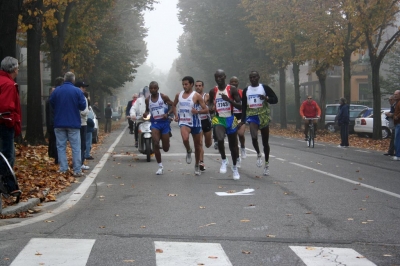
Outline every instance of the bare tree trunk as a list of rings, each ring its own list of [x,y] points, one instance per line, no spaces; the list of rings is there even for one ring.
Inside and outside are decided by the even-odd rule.
[[[16,54],[16,35],[18,24],[18,16],[21,10],[22,4],[22,0],[0,0],[0,37],[1,35],[0,42],[0,61],[7,56],[11,56],[15,58],[19,58]]]
[[[27,63],[28,81],[27,104],[28,111],[27,114],[27,126],[25,139],[30,145],[46,144],[43,131],[42,106],[42,87],[41,80],[40,57],[40,50],[42,31],[42,17],[39,12],[36,17],[32,17],[30,23],[34,26],[27,31]],[[38,0],[32,3],[31,10],[42,10],[43,6],[43,0]]]
[[[345,54],[342,59],[343,65],[343,76],[344,92],[344,97],[349,105],[351,102],[351,55],[352,53],[348,51],[345,51]]]
[[[321,129],[325,128],[325,120],[326,100],[326,76],[327,78],[326,70],[328,69],[328,65],[324,64],[318,70],[317,68],[316,74],[318,77],[320,85],[321,90],[320,95],[320,102],[321,114],[321,118],[319,122],[319,128]]]
[[[375,60],[375,64],[371,64],[372,70],[372,80],[373,102],[373,139],[378,140],[378,139],[382,139],[382,124],[381,117],[381,94],[379,81],[379,77],[380,67],[381,63],[376,61]]]
[[[300,81],[299,74],[300,70],[299,65],[298,63],[293,63],[294,84],[295,98],[295,106],[297,113],[300,109]],[[296,129],[299,130],[301,129],[301,125],[302,125],[301,121],[301,117],[298,115],[296,115]]]
[[[280,104],[280,119],[281,129],[286,129],[287,127],[286,108],[286,67],[280,67],[279,70],[279,74],[280,94],[279,100]]]

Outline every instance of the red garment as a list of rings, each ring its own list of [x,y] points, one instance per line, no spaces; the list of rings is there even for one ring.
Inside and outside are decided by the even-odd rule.
[[[228,98],[229,98],[233,100],[234,100],[231,95],[231,87],[232,86],[228,85],[226,86],[226,90]],[[217,98],[217,93],[219,93],[219,89],[218,86],[215,86],[214,89],[214,103],[215,105],[216,96]],[[231,113],[233,110],[233,106],[231,103]]]
[[[10,74],[0,69],[0,113],[7,112],[11,112],[11,114],[3,116],[6,118],[11,118],[11,120],[7,119],[0,119],[0,123],[4,124],[8,127],[13,127],[15,131],[15,136],[18,136],[21,132],[21,109],[19,96],[18,85],[12,78]]]
[[[300,108],[300,113],[301,117],[311,118],[320,117],[321,115],[321,110],[317,103],[313,100],[309,102],[308,100],[305,100],[302,104]]]

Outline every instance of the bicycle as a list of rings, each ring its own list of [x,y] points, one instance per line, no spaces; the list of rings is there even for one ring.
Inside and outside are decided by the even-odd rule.
[[[315,117],[317,118],[305,118],[305,120],[308,120],[309,124],[309,126],[307,138],[307,143],[308,147],[310,147],[314,148],[314,143],[315,133],[313,120],[319,119],[319,117]]]
[[[11,196],[16,197],[15,203],[19,203],[22,192],[18,189],[18,186],[17,180],[15,174],[6,157],[0,152],[0,195],[5,196],[3,197],[8,198]],[[12,118],[2,117],[11,113],[9,112],[3,112],[5,113],[0,113],[0,119],[12,120],[10,119]],[[1,202],[0,200],[0,204],[1,206]]]

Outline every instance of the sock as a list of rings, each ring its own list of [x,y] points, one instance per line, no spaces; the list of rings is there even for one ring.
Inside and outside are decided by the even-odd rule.
[[[163,167],[162,163],[157,164],[160,166],[158,167]]]

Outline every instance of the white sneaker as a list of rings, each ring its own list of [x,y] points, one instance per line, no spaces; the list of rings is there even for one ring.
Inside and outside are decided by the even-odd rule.
[[[192,160],[191,156],[192,150],[191,148],[188,152],[187,150],[186,161],[186,163],[189,164],[191,164]]]
[[[81,168],[82,170],[86,170],[90,169],[90,167],[85,165],[82,165]]]
[[[156,173],[156,175],[162,175],[163,173],[163,168],[164,167],[160,166]]]
[[[221,165],[220,169],[220,173],[226,174],[225,173],[227,172],[227,168],[228,162],[226,158],[224,161],[223,159]]]
[[[196,176],[200,176],[201,174],[200,168],[199,165],[196,165],[195,167],[195,171],[194,172]]]
[[[266,166],[265,164],[263,175],[265,176],[269,176],[270,172],[269,171],[269,164],[267,164]]]
[[[239,156],[237,159],[236,166],[239,168],[241,168],[241,159]]]
[[[247,157],[246,149],[245,148],[241,148],[241,158],[244,159]]]
[[[257,155],[257,162],[256,163],[257,167],[262,167],[263,164],[262,157],[261,153]]]
[[[232,167],[233,175],[233,180],[238,180],[240,179],[240,175],[238,171],[238,168],[234,166]]]
[[[400,157],[395,156],[391,158],[393,159],[392,160],[396,161],[400,161]]]

